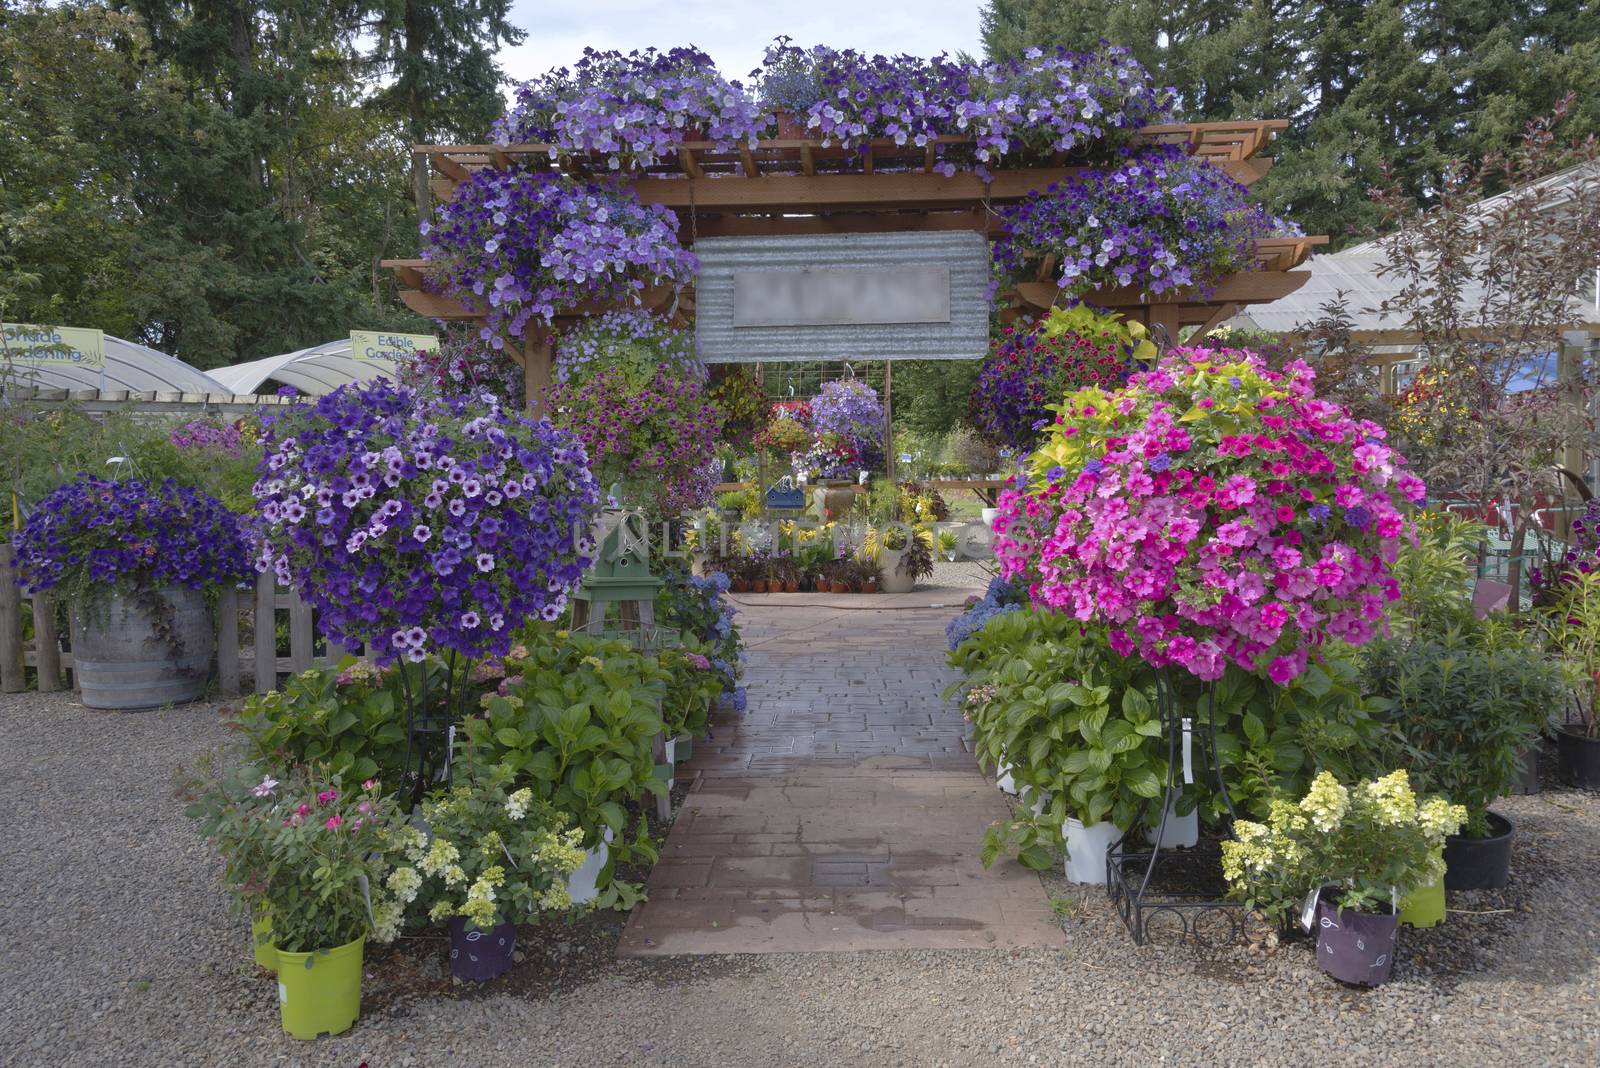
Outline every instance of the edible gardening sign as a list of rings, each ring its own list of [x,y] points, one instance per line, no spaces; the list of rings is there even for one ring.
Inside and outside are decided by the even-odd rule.
[[[351,356],[358,360],[373,360],[393,362],[414,356],[418,353],[436,351],[439,347],[438,339],[433,336],[372,331],[351,331]]]
[[[700,238],[694,246],[701,265],[696,281],[696,340],[701,357],[708,363],[786,362],[808,360],[981,359],[988,349],[990,252],[985,236],[971,231],[921,232],[719,238]]]
[[[105,334],[97,329],[25,324],[0,323],[0,356],[4,361],[22,365],[44,367],[75,367],[103,371],[105,367]]]

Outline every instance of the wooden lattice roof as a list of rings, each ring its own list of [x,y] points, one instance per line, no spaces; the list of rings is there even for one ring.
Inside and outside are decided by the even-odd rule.
[[[994,208],[1088,169],[1059,160],[1040,166],[994,169],[989,182],[968,170],[947,177],[939,171],[937,150],[875,139],[862,150],[823,146],[820,140],[779,138],[729,152],[705,141],[684,142],[674,159],[629,171],[623,177],[643,202],[667,206],[680,217],[680,238],[688,245],[702,237],[966,229],[994,235],[999,231]],[[1146,318],[1169,326],[1218,323],[1242,305],[1279,299],[1303,285],[1306,275],[1293,270],[1324,237],[1278,239],[1257,243],[1257,270],[1231,276],[1209,293],[1179,292],[1148,300],[1133,287],[1099,291],[1085,298],[1102,306],[1129,310],[1147,308]],[[431,195],[442,202],[452,198],[459,184],[483,169],[559,169],[578,176],[612,174],[606,157],[559,157],[550,144],[418,146],[413,151],[429,162]],[[1287,123],[1282,120],[1154,125],[1138,131],[1138,144],[1180,144],[1250,186],[1272,165],[1261,152]],[[444,320],[478,318],[481,311],[425,289],[425,260],[384,260],[399,276],[402,300],[417,314]],[[1060,295],[1049,279],[1053,263],[1043,260],[1037,278],[1004,295],[1009,314],[1046,307]],[[694,294],[657,288],[644,293],[646,306],[692,312]],[[940,137],[946,149],[973,144],[970,137]],[[602,309],[574,308],[574,318]]]

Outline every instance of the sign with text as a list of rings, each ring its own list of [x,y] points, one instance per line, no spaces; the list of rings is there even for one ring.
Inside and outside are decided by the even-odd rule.
[[[359,360],[379,360],[392,362],[403,357],[409,357],[419,352],[432,352],[439,348],[438,340],[434,336],[372,331],[352,330],[351,335],[351,356]]]
[[[0,353],[6,361],[29,366],[71,366],[103,371],[105,367],[104,331],[96,329],[9,323],[0,324]]]
[[[810,268],[786,271],[741,271],[734,274],[734,326],[757,327],[946,323],[950,322],[950,272],[946,266],[868,268]]]
[[[742,363],[822,360],[981,359],[988,351],[990,254],[986,236],[971,230],[701,238],[694,246],[701,265],[696,281],[695,327],[698,350],[706,363]]]

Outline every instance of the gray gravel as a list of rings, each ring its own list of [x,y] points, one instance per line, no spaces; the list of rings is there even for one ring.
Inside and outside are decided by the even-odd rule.
[[[1442,931],[1404,934],[1396,981],[1372,993],[1343,988],[1319,975],[1303,945],[1207,951],[1133,947],[1099,893],[1048,883],[1066,910],[1067,947],[1052,951],[926,952],[611,962],[558,994],[386,997],[346,1037],[299,1043],[278,1031],[274,989],[249,963],[242,924],[228,913],[213,859],[185,821],[168,782],[174,766],[226,738],[215,706],[136,714],[90,713],[61,695],[0,696],[0,803],[10,815],[0,888],[0,1065],[224,1065],[668,1065],[1353,1064],[1593,1065],[1600,1062],[1600,798],[1561,791],[1503,803],[1522,826],[1512,893],[1453,898],[1458,913]]]

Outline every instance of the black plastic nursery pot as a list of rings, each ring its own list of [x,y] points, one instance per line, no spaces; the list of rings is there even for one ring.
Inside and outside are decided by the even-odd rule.
[[[1392,971],[1397,935],[1398,915],[1386,906],[1382,912],[1370,913],[1339,909],[1333,900],[1318,899],[1315,912],[1317,940],[1317,960],[1321,970],[1340,981],[1365,986],[1377,986],[1388,980]],[[1331,899],[1335,892],[1325,892]]]
[[[1584,789],[1600,789],[1600,739],[1563,727],[1557,733],[1558,760],[1562,779],[1569,785]]]
[[[494,978],[509,970],[513,962],[516,945],[516,928],[509,920],[488,931],[481,931],[468,925],[464,917],[456,916],[449,919],[450,964],[453,975],[463,980],[482,981]]]
[[[1487,814],[1491,834],[1483,838],[1452,836],[1446,839],[1444,858],[1446,863],[1445,888],[1449,891],[1483,890],[1502,889],[1508,885],[1514,824],[1509,819],[1491,811]]]

